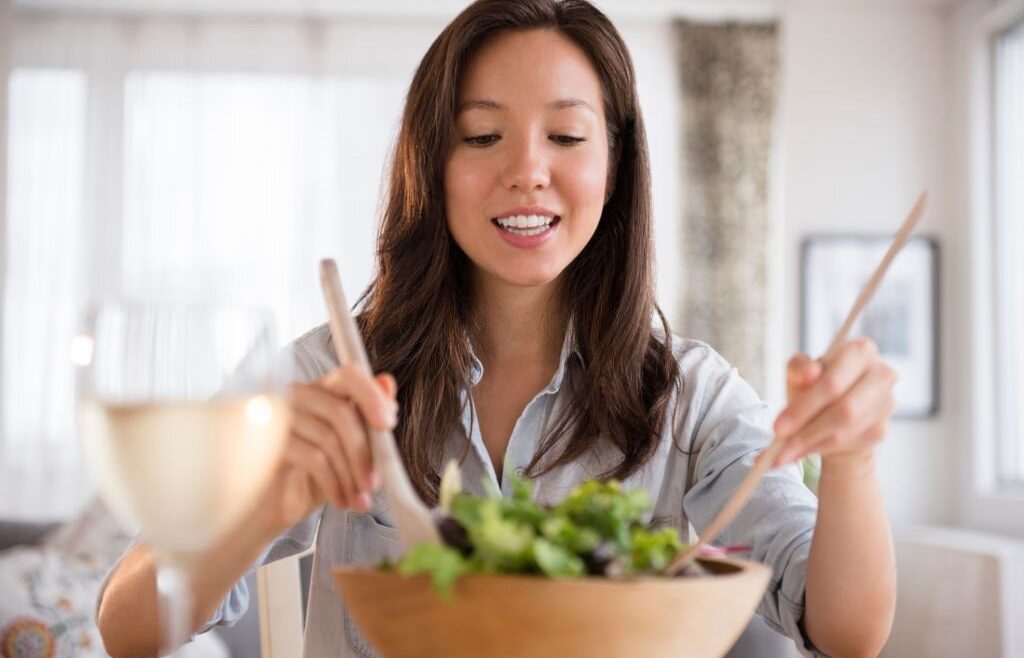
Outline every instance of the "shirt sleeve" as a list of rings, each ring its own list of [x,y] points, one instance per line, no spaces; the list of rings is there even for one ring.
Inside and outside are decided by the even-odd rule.
[[[246,577],[262,565],[303,552],[312,546],[315,540],[318,525],[324,509],[320,508],[310,516],[294,526],[271,542],[242,578],[235,584],[213,615],[197,633],[202,633],[217,625],[231,626],[239,620],[248,609],[250,598]],[[310,381],[323,374],[324,368],[316,363],[313,353],[304,346],[302,338],[283,351],[282,358],[286,360],[291,373],[300,381]]]
[[[802,482],[802,468],[794,464],[765,473],[748,504],[715,542],[724,545],[742,545],[751,547],[751,559],[763,563],[772,570],[772,576],[757,612],[771,628],[792,638],[805,656],[824,656],[811,643],[802,627],[808,555],[817,513],[817,498]],[[699,389],[696,400],[698,417],[691,431],[691,481],[683,502],[686,513],[698,534],[708,525],[751,469],[758,453],[765,449],[773,438],[771,412],[733,367],[709,348],[710,356],[702,364],[697,378],[691,380]]]
[[[317,528],[322,512],[322,508],[285,532],[268,545],[242,578],[237,581],[211,617],[193,636],[205,632],[214,626],[223,625],[230,626],[237,622],[247,611],[250,599],[250,594],[245,578],[262,565],[300,553],[312,546],[316,536]],[[126,555],[141,542],[137,536],[109,570],[100,584],[95,601],[94,614],[98,618],[101,601],[112,576],[117,570]]]
[[[266,547],[260,556],[248,570],[246,576],[251,574],[262,565],[303,552],[312,546],[316,536],[317,528],[322,512],[322,508],[311,515],[278,537]],[[196,633],[203,633],[215,626],[230,626],[237,622],[247,611],[250,600],[250,594],[245,576],[237,581],[210,619]]]
[[[313,545],[323,508],[321,508],[271,542],[242,578],[237,581],[209,620],[196,633],[202,633],[217,625],[232,625],[240,619],[248,609],[250,594],[245,578],[259,567],[267,563],[303,552]],[[323,375],[336,365],[330,351],[328,327],[322,325],[293,342],[280,353],[281,365],[298,381],[310,381]],[[140,541],[137,537],[107,573],[99,587],[95,605],[95,614],[98,614],[103,595],[113,574],[119,567],[126,554]],[[230,377],[224,388],[229,391],[237,381]],[[241,382],[245,364],[244,360],[236,375]]]

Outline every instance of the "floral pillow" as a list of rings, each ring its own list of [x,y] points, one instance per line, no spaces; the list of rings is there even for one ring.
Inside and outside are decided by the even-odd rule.
[[[18,547],[0,552],[0,658],[105,658],[106,654],[94,620],[94,610],[100,585],[107,572],[131,541],[133,537],[118,526],[99,500],[90,504],[79,517],[50,534],[40,546]],[[212,635],[206,634],[197,638],[182,655],[224,658],[227,654],[222,642]]]

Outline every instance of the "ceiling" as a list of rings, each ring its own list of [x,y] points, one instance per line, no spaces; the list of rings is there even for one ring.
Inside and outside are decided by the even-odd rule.
[[[13,0],[14,7],[19,9],[146,13],[252,14],[290,16],[345,16],[356,15],[386,17],[451,16],[468,4],[467,0]],[[701,15],[737,15],[775,13],[786,0],[596,0],[597,5],[617,16]],[[825,3],[943,6],[956,4],[965,0],[813,0]]]

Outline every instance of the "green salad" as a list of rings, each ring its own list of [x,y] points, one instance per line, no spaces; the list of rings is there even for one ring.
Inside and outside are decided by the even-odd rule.
[[[574,488],[561,503],[552,507],[542,506],[533,501],[533,483],[517,477],[512,480],[512,495],[506,498],[492,488],[486,497],[472,496],[461,491],[457,468],[449,467],[442,482],[439,528],[444,544],[424,543],[407,552],[394,568],[403,575],[428,574],[441,597],[448,598],[456,581],[462,574],[534,574],[557,578],[575,578],[589,575],[619,577],[659,572],[685,547],[674,528],[650,528],[640,520],[652,507],[650,496],[642,489],[626,491],[618,481],[588,481]]]

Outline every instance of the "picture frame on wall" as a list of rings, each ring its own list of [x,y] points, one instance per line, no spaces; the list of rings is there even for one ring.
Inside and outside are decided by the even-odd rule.
[[[938,283],[939,249],[936,241],[929,237],[916,237],[909,240],[892,264],[871,302],[852,326],[849,337],[865,336],[875,341],[884,360],[900,374],[894,390],[897,405],[894,416],[908,418],[934,416],[939,408],[938,318]],[[843,235],[821,234],[808,236],[802,242],[801,273],[801,349],[812,357],[824,354],[860,291],[882,258],[892,238],[888,235]]]

